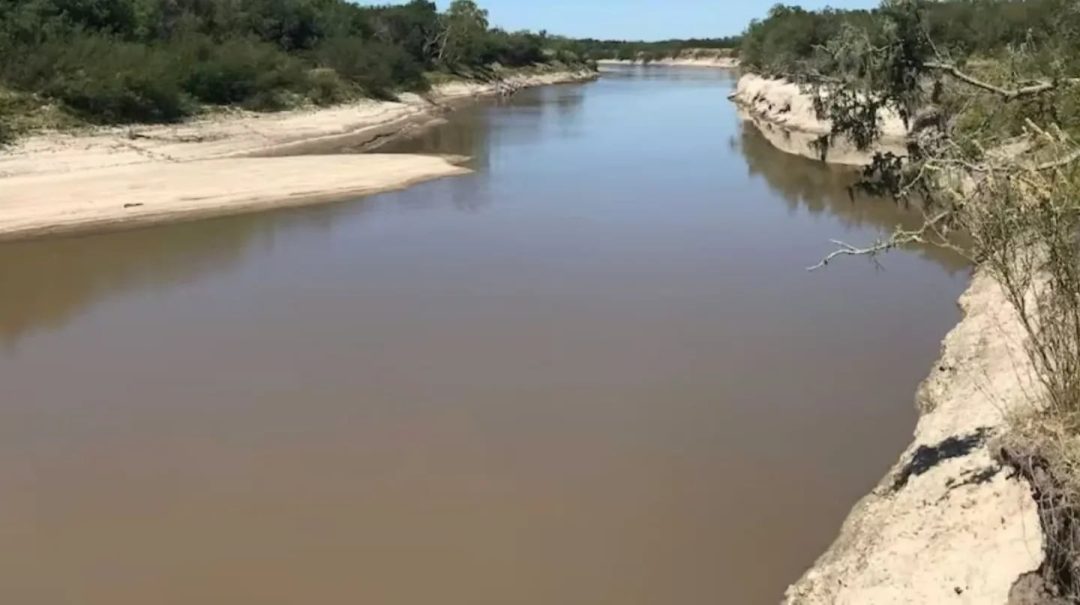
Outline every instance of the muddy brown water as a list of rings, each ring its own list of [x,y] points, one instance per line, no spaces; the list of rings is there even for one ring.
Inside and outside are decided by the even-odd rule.
[[[0,254],[0,603],[139,605],[369,603],[386,605],[772,603],[831,541],[846,513],[896,459],[914,426],[913,394],[958,315],[956,301],[968,276],[963,262],[945,253],[918,249],[883,258],[882,267],[852,260],[811,275],[803,269],[829,250],[829,238],[865,243],[912,217],[887,203],[849,200],[847,174],[774,151],[724,100],[734,82],[725,71],[656,68],[618,70],[595,84],[542,88],[456,113],[445,126],[391,149],[472,154],[475,174],[347,203],[88,237],[5,244]]]

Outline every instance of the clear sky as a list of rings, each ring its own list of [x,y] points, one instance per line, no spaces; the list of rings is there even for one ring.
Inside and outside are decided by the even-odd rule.
[[[509,30],[527,29],[538,30],[545,29],[552,33],[576,37],[651,40],[671,38],[716,37],[738,34],[755,18],[763,17],[778,0],[477,0],[478,4],[489,10],[492,23]],[[870,8],[878,5],[880,0],[786,0],[786,4],[800,5],[811,10],[831,6],[837,8]],[[359,0],[361,4],[401,3],[405,0]],[[450,0],[435,0],[441,9],[446,7]]]

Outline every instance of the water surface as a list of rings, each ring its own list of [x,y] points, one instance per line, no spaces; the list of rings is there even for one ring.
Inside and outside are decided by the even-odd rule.
[[[914,426],[913,395],[957,314],[955,303],[968,275],[963,263],[946,253],[916,250],[889,256],[878,266],[854,260],[808,275],[833,238],[865,243],[912,217],[885,203],[850,200],[847,174],[774,151],[727,103],[732,77],[722,70],[620,69],[594,85],[547,87],[459,112],[443,127],[390,150],[472,154],[475,174],[347,203],[96,236],[1,245],[0,257],[0,603],[134,605],[371,603],[380,605],[772,603],[831,541],[846,513],[896,459]]]

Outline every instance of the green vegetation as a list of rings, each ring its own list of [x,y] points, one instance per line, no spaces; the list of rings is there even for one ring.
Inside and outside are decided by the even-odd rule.
[[[932,41],[936,51],[955,60],[975,56],[1001,58],[1018,49],[1045,55],[1063,51],[1059,56],[1075,63],[1078,52],[1062,45],[1069,39],[1061,35],[1066,26],[1077,18],[1076,4],[1071,0],[948,0],[940,2],[920,2],[919,26],[927,43]],[[743,36],[740,52],[742,64],[760,73],[799,74],[827,69],[817,62],[827,53],[820,52],[849,30],[863,31],[872,39],[886,39],[894,23],[886,13],[904,3],[885,2],[880,9],[847,11],[841,10],[807,11],[799,7],[775,5],[764,20],[753,22]]]
[[[275,110],[308,101],[325,104],[363,95],[384,98],[399,90],[422,90],[428,86],[427,72],[486,73],[487,66],[520,67],[557,60],[580,64],[580,56],[557,47],[561,42],[530,32],[511,33],[488,27],[487,13],[471,0],[454,0],[445,14],[437,12],[434,2],[415,0],[400,6],[360,7],[344,0],[0,0],[0,88],[39,108],[57,104],[66,113],[95,123],[166,122],[187,117],[206,105],[240,106],[257,110]],[[11,120],[0,117],[0,137],[10,133]],[[12,103],[0,104],[0,116],[13,112]]]
[[[1041,389],[1031,389],[1029,407],[1012,417],[1011,431],[1001,439],[1002,459],[1033,484],[1046,538],[1048,564],[1041,569],[1048,593],[1071,603],[1080,600],[1080,456],[1080,146],[1080,8],[1074,0],[955,0],[944,2],[885,0],[876,11],[811,13],[787,7],[775,7],[766,20],[753,24],[744,39],[741,58],[751,69],[795,78],[814,96],[819,117],[831,120],[832,132],[819,142],[825,155],[836,137],[845,137],[863,149],[872,149],[879,133],[881,111],[896,111],[911,127],[906,158],[879,153],[865,172],[862,187],[921,205],[927,218],[915,229],[898,229],[892,236],[862,248],[845,244],[825,260],[845,255],[875,255],[908,244],[951,245],[950,234],[962,231],[972,242],[960,251],[998,282],[1027,336],[1026,352]]]

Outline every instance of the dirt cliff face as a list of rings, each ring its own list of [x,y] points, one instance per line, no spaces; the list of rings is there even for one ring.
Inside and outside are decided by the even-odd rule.
[[[752,121],[773,145],[785,152],[821,160],[822,155],[815,142],[831,132],[831,125],[817,117],[811,96],[803,91],[800,86],[787,80],[766,78],[753,74],[746,74],[741,77],[731,98],[744,111],[744,118]],[[875,152],[890,152],[899,156],[906,156],[906,127],[898,115],[886,113],[879,117],[883,137],[873,149],[861,150],[844,138],[834,138],[825,158],[828,163],[859,166],[869,164]]]
[[[692,67],[707,67],[733,69],[739,67],[739,61],[734,49],[683,49],[673,56],[649,60],[647,64],[654,65]],[[599,62],[602,64],[622,64],[626,65],[645,64],[643,59],[636,60],[605,60]]]
[[[999,285],[988,275],[978,271],[960,302],[965,316],[943,341],[941,356],[916,396],[921,415],[912,442],[880,484],[854,507],[831,548],[784,594],[786,604],[938,604],[1005,605],[1034,590],[1024,590],[1044,562],[1044,535],[1031,485],[999,457],[999,438],[1007,429],[1010,416],[1030,406],[1040,389],[1025,351],[1025,332]],[[732,98],[775,146],[790,153],[816,157],[811,141],[829,132],[830,124],[817,118],[811,97],[793,83],[749,74],[742,77]],[[897,116],[882,115],[883,150],[902,149],[906,129]],[[840,142],[828,155],[829,163],[864,164],[873,155]]]

